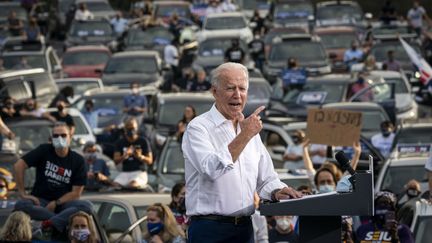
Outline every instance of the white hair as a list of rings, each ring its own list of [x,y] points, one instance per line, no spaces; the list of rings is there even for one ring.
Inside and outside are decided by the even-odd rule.
[[[236,70],[234,69],[242,70],[244,73],[247,81],[249,79],[248,76],[248,69],[243,65],[239,63],[229,62],[227,62],[220,65],[215,69],[211,72],[211,82],[212,86],[216,87],[220,84],[223,73],[229,70]]]

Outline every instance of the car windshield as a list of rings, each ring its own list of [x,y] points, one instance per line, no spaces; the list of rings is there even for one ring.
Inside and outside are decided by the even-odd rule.
[[[276,19],[295,18],[307,18],[308,16],[313,14],[313,7],[310,3],[304,2],[290,2],[292,3],[287,3],[277,4],[274,11],[274,16]]]
[[[331,49],[338,48],[349,49],[352,42],[352,41],[357,40],[355,33],[322,33],[318,35],[321,39],[321,41],[326,49]]]
[[[392,26],[391,25],[387,26],[378,28],[373,28],[372,30],[372,34],[373,36],[386,35],[392,35],[397,36],[395,35],[409,34],[410,32],[410,28],[409,30],[408,26]]]
[[[88,1],[90,2],[86,2],[87,7],[90,12],[101,11],[112,11],[112,9],[108,2],[94,2]]]
[[[390,166],[386,172],[381,186],[380,191],[384,190],[388,190],[393,192],[397,194],[404,190],[404,185],[409,181],[413,179],[422,182],[427,181],[427,172],[424,168],[424,165],[409,165],[405,166]]]
[[[42,125],[40,124],[29,124],[25,126],[10,126],[10,128],[15,134],[19,142],[19,147],[22,151],[26,152],[34,149],[41,144],[48,143],[51,132],[51,126],[49,122],[47,122]]]
[[[383,62],[387,60],[387,55],[388,51],[392,50],[394,52],[394,56],[395,60],[397,60],[401,62],[411,62],[409,57],[406,52],[403,46],[398,42],[383,42],[377,44],[373,46],[371,50],[371,54],[375,57],[377,62]],[[410,43],[411,47],[418,53],[421,53],[419,45],[414,43]]]
[[[27,18],[27,14],[25,10],[21,7],[18,5],[13,6],[13,5],[6,6],[2,5],[2,7],[0,4],[0,19],[6,20],[8,17],[11,11],[15,11],[17,15],[17,19],[18,18],[22,20],[26,20]]]
[[[318,92],[324,96],[324,103],[328,103],[339,102],[342,100],[346,87],[346,85],[338,83],[331,84],[329,83],[323,83],[317,82],[315,83],[307,83],[300,89],[293,89],[287,92],[283,99],[283,103],[293,104],[300,103],[304,103],[298,98],[302,98],[301,94],[303,95],[308,92]]]
[[[104,73],[154,73],[158,72],[158,68],[155,57],[117,57],[115,58],[111,58],[107,64],[106,69],[105,67]]]
[[[7,69],[15,69],[19,68],[19,65],[23,57],[27,60],[27,64],[32,68],[42,68],[46,70],[48,70],[48,66],[44,55],[40,54],[42,55],[18,55],[2,56],[1,58],[3,59],[4,63],[4,67]]]
[[[347,5],[330,5],[328,6],[322,7],[317,9],[317,19],[322,20],[330,20],[334,19],[343,20],[353,20],[358,21],[362,19],[362,12],[360,8],[355,6]]]
[[[167,45],[171,42],[174,37],[172,33],[169,32],[167,28],[153,27],[155,28],[150,28],[145,31],[139,30],[141,29],[136,29],[132,30],[128,33],[126,43],[127,41],[127,45]]]
[[[401,129],[396,139],[398,144],[432,144],[432,127],[426,127],[424,128],[413,128]]]
[[[83,95],[86,91],[97,88],[101,88],[100,87],[98,82],[90,81],[83,81],[75,82],[77,81],[73,81],[71,82],[58,82],[57,85],[59,89],[60,90],[65,87],[68,86],[72,86],[74,90],[74,94],[77,95]]]
[[[169,4],[171,5],[157,5],[156,10],[156,16],[161,17],[169,17],[173,15],[175,13],[179,16],[187,18],[189,18],[190,14],[190,10],[188,6],[189,5],[175,5]]]
[[[98,114],[98,127],[101,128],[106,127],[110,125],[116,124],[120,121],[123,116],[123,111],[122,113],[123,105],[123,97],[121,96],[107,97],[109,96],[98,96],[94,97],[87,97],[84,99],[82,99],[73,106],[81,111],[85,110],[84,104],[86,99],[91,99],[94,104],[94,109]]]
[[[185,171],[184,166],[184,159],[181,150],[180,145],[177,141],[173,140],[171,140],[167,148],[166,147],[167,150],[163,161],[162,162],[162,173],[165,174],[184,174]]]
[[[432,226],[432,216],[430,215],[426,216],[420,215],[418,218],[415,229],[414,234],[414,239],[415,239],[417,243],[424,242],[432,242],[432,235],[430,232],[430,230]]]
[[[68,52],[64,54],[63,59],[63,65],[95,65],[104,64],[109,60],[110,56],[107,52],[101,51],[81,51],[79,52]]]
[[[271,87],[269,87],[268,83],[260,82],[250,82],[248,90],[248,101],[254,100],[258,100],[269,99],[271,95]]]
[[[208,57],[209,56],[224,56],[226,50],[230,47],[231,47],[231,43],[232,39],[224,38],[226,39],[210,39],[202,42],[199,46],[199,55],[202,56]],[[247,46],[244,41],[240,40],[240,46],[244,51],[248,51]]]
[[[233,29],[239,29],[244,28],[246,27],[246,23],[243,17],[239,16],[234,16],[230,17],[226,16],[227,17],[221,17],[207,18],[204,29],[209,30]]]
[[[322,45],[318,43],[314,42],[309,42],[293,42],[281,43],[273,46],[270,51],[269,60],[274,61],[282,61],[286,62],[290,57],[296,57],[300,63],[303,62],[317,61],[326,59],[326,54]]]
[[[392,78],[385,78],[385,81],[391,83],[395,83],[395,93],[397,94],[401,94],[408,93],[408,88],[405,82],[402,78],[398,77],[394,77]]]
[[[258,8],[258,9],[262,10],[266,10],[269,9],[270,5],[268,1],[264,0],[243,0],[242,3],[242,9],[250,10],[254,10]]]
[[[201,114],[209,110],[214,101],[209,99],[205,101],[199,100],[189,100],[175,101],[175,103],[171,102],[166,102],[160,106],[158,121],[158,123],[162,125],[175,126],[183,115],[183,111],[186,106],[192,103],[196,111],[197,115]]]
[[[80,37],[89,36],[111,36],[112,34],[112,29],[109,23],[105,21],[76,21],[72,23],[71,30],[70,29],[71,36],[76,36]]]
[[[362,114],[362,131],[379,131],[381,122],[387,120],[383,113],[377,110],[378,111],[363,111]]]

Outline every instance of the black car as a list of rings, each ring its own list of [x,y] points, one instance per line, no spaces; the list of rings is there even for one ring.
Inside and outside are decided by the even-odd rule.
[[[163,83],[162,72],[162,61],[157,51],[128,51],[114,54],[107,63],[102,73],[102,79],[104,86],[115,86],[121,88],[129,88],[132,82],[139,82],[143,86],[149,86],[158,87]]]
[[[70,29],[67,35],[64,45],[64,50],[72,46],[83,45],[104,45],[109,46],[111,50],[115,50],[116,46],[115,41],[115,34],[110,23],[106,20],[102,19],[94,20],[78,21],[74,20],[71,24]]]
[[[314,8],[313,4],[310,0],[304,1],[306,0],[286,0],[282,1],[276,1],[273,12],[273,23],[274,27],[286,27],[295,26],[297,27],[302,26],[308,29],[313,26],[314,14]]]

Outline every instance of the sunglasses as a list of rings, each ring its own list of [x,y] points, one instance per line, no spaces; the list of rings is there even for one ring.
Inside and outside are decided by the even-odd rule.
[[[61,136],[62,138],[66,138],[68,135],[64,133],[62,134],[52,134],[53,139],[54,138],[57,138]]]

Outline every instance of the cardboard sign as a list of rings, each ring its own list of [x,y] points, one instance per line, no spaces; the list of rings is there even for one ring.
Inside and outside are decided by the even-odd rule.
[[[327,109],[314,109],[308,109],[307,125],[306,134],[307,136],[313,144],[322,144],[338,146],[352,146],[354,141],[359,141],[362,124],[362,113],[343,110]]]

